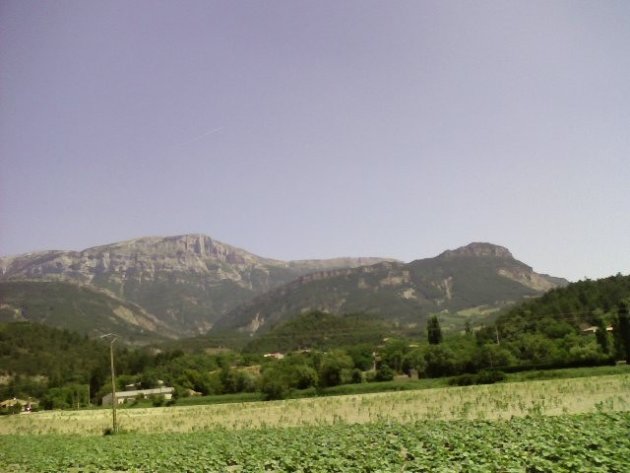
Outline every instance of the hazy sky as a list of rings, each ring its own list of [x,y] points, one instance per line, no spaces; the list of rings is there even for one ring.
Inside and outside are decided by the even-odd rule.
[[[501,244],[536,270],[575,280],[630,272],[630,3],[626,1],[237,1],[0,1],[0,255],[46,249],[76,249],[143,236],[203,233],[263,256],[286,259],[346,256],[388,256],[410,261],[479,240]]]

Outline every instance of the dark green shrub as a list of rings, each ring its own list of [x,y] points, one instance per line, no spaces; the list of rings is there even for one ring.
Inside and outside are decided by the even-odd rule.
[[[352,371],[351,378],[351,383],[354,384],[359,384],[363,382],[363,374],[361,370],[359,369],[355,369]]]
[[[163,405],[164,403],[164,397],[159,395],[152,395],[151,398],[151,400],[153,407],[159,407]]]
[[[495,370],[483,370],[476,374],[472,374],[468,373],[457,376],[449,380],[448,384],[452,386],[467,386],[477,384],[493,384],[505,380],[506,376],[504,372]]]
[[[375,378],[375,380],[380,382],[393,380],[394,376],[394,372],[388,365],[383,363],[377,370]]]
[[[448,384],[452,386],[467,386],[475,384],[477,380],[475,375],[471,374],[462,374],[464,375],[456,376],[449,380]]]
[[[260,389],[263,394],[263,400],[278,400],[285,399],[289,392],[289,387],[285,380],[271,376],[264,376],[261,381],[261,385]]]
[[[506,375],[504,372],[496,370],[483,370],[476,375],[477,381],[476,379],[476,384],[493,384],[497,382],[503,381],[506,379]]]

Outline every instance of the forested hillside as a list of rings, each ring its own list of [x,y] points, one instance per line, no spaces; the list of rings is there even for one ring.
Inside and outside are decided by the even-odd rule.
[[[67,388],[70,399],[80,392],[84,399],[87,395],[87,387],[91,376],[100,366],[103,370],[107,367],[108,355],[107,346],[102,341],[90,340],[87,336],[65,330],[60,330],[42,325],[25,322],[16,322],[12,323],[0,323],[0,380],[0,398],[4,399],[15,396],[21,398],[29,396],[42,400],[48,395],[49,390]]]
[[[278,351],[284,353],[304,349],[317,349],[322,350],[333,349],[368,343],[372,345],[379,345],[384,338],[391,336],[395,333],[395,328],[390,324],[377,317],[369,316],[365,314],[351,314],[339,316],[315,311],[302,315],[278,326],[257,338],[244,347],[245,352],[261,353]]]
[[[110,340],[93,340],[77,333],[28,322],[0,323],[0,399],[15,397],[22,399],[32,397],[39,400],[44,408],[62,408],[86,406],[90,403],[99,403],[102,396],[111,390],[110,363]],[[145,347],[131,348],[114,341],[114,348],[118,390],[124,389],[127,383],[136,383],[143,387],[154,387],[160,378],[183,389],[203,386],[200,379],[206,380],[208,373],[229,364],[228,359],[221,355],[212,356],[201,353],[185,354],[181,351],[163,351]],[[211,391],[205,385],[205,394]]]
[[[160,380],[176,388],[177,396],[255,392],[266,398],[285,397],[291,390],[310,388],[324,389],[341,384],[388,380],[400,373],[426,378],[453,376],[452,383],[493,382],[503,378],[503,372],[608,364],[630,359],[630,317],[626,302],[630,301],[630,276],[619,275],[596,281],[582,281],[551,291],[539,299],[528,301],[502,314],[494,324],[476,327],[469,324],[463,333],[441,332],[441,314],[434,314],[420,331],[409,332],[373,316],[357,315],[334,315],[317,312],[307,313],[280,324],[246,344],[242,334],[232,334],[243,348],[239,351],[216,348],[217,336],[199,337],[175,350],[173,341],[161,346],[133,348],[114,342],[118,390],[128,385],[153,388]],[[109,342],[31,323],[0,323],[0,398],[35,396],[45,408],[65,408],[97,402],[109,389]],[[269,357],[268,352],[283,352]]]
[[[607,326],[613,325],[617,316],[617,308],[619,303],[630,298],[630,276],[615,275],[604,279],[579,281],[562,288],[552,289],[539,298],[525,302],[511,309],[499,316],[496,323],[502,336],[509,338],[517,338],[523,334],[539,332],[552,338],[556,338],[563,333],[567,333],[602,323]]]
[[[111,332],[115,332],[130,344],[141,344],[175,337],[175,333],[164,323],[138,305],[122,300],[102,291],[90,287],[59,281],[43,281],[0,281],[0,322],[23,321],[30,321],[95,337]]]

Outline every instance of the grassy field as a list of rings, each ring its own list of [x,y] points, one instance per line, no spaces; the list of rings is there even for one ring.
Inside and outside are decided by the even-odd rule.
[[[630,374],[522,382],[476,386],[440,388],[408,391],[287,400],[283,401],[153,408],[118,409],[119,427],[125,432],[144,433],[171,432],[200,432],[218,428],[235,429],[247,429],[269,427],[294,427],[343,423],[364,423],[388,421],[409,422],[428,420],[452,420],[456,419],[487,420],[506,419],[531,415],[553,415],[583,413],[602,411],[630,411]],[[105,408],[79,411],[50,411],[0,418],[0,435],[47,434],[65,434],[98,435],[111,424],[111,412]]]
[[[403,376],[397,376],[394,380],[385,382],[367,382],[355,384],[346,384],[317,390],[313,388],[291,391],[288,397],[292,399],[308,398],[326,396],[355,395],[396,391],[405,391],[447,387],[451,378],[426,378],[420,379]],[[507,381],[512,382],[587,377],[622,374],[630,374],[630,366],[623,365],[607,366],[534,370],[507,374]],[[181,398],[177,402],[177,406],[184,406],[249,402],[264,400],[262,393],[254,392],[252,393],[240,393]],[[150,399],[138,402],[137,407],[152,407]]]
[[[630,472],[630,373],[621,374],[446,388],[288,400],[284,401],[153,408],[122,409],[118,410],[121,432],[113,436],[100,435],[111,423],[111,413],[108,409],[44,412],[0,417],[0,472],[171,472],[186,471],[219,472],[430,472]]]

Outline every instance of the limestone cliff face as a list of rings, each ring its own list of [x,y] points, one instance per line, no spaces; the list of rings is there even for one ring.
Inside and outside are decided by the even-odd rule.
[[[536,273],[527,265],[515,259],[506,248],[488,243],[473,243],[457,249],[446,251],[436,257],[419,260],[406,264],[398,262],[382,262],[368,266],[316,272],[302,277],[240,305],[217,322],[217,329],[237,329],[248,332],[267,331],[271,326],[310,310],[318,310],[331,313],[370,313],[396,322],[418,324],[429,314],[446,311],[453,314],[482,307],[484,311],[492,311],[523,299],[536,296],[549,289],[565,285],[568,281]]]
[[[211,328],[215,320],[236,306],[256,296],[311,272],[353,267],[383,261],[377,258],[341,258],[329,260],[308,260],[288,262],[260,257],[246,251],[199,234],[166,237],[148,237],[99,246],[79,251],[47,251],[0,259],[0,280],[53,280],[85,284],[140,305],[182,335],[204,332]]]
[[[142,238],[75,251],[50,251],[0,258],[0,281],[56,281],[89,287],[112,296],[118,300],[134,303],[145,312],[141,319],[120,310],[112,312],[117,319],[131,324],[139,320],[150,330],[167,331],[178,336],[194,335],[213,329],[239,329],[251,332],[265,331],[271,325],[309,310],[319,310],[334,313],[368,313],[399,321],[419,324],[425,314],[444,311],[454,313],[476,307],[495,308],[540,294],[546,290],[566,284],[564,280],[536,273],[527,265],[515,259],[506,248],[488,243],[472,243],[464,247],[447,251],[436,257],[404,263],[376,258],[341,258],[326,260],[283,261],[264,258],[205,236],[195,235]]]
[[[249,266],[282,265],[282,262],[260,258],[247,252],[213,240],[204,235],[184,235],[176,237],[149,237],[90,248],[79,252],[71,251],[67,252],[53,251],[1,259],[2,277],[58,277],[64,279],[75,279],[84,282],[91,282],[100,274],[116,274],[121,281],[132,274],[141,275],[145,278],[153,278],[158,272],[183,272],[201,274],[218,274],[220,279],[242,279],[238,270]]]
[[[447,250],[437,257],[447,259],[451,258],[472,257],[489,257],[509,259],[514,259],[511,253],[507,248],[489,243],[481,242],[474,242],[465,246],[452,250]]]

